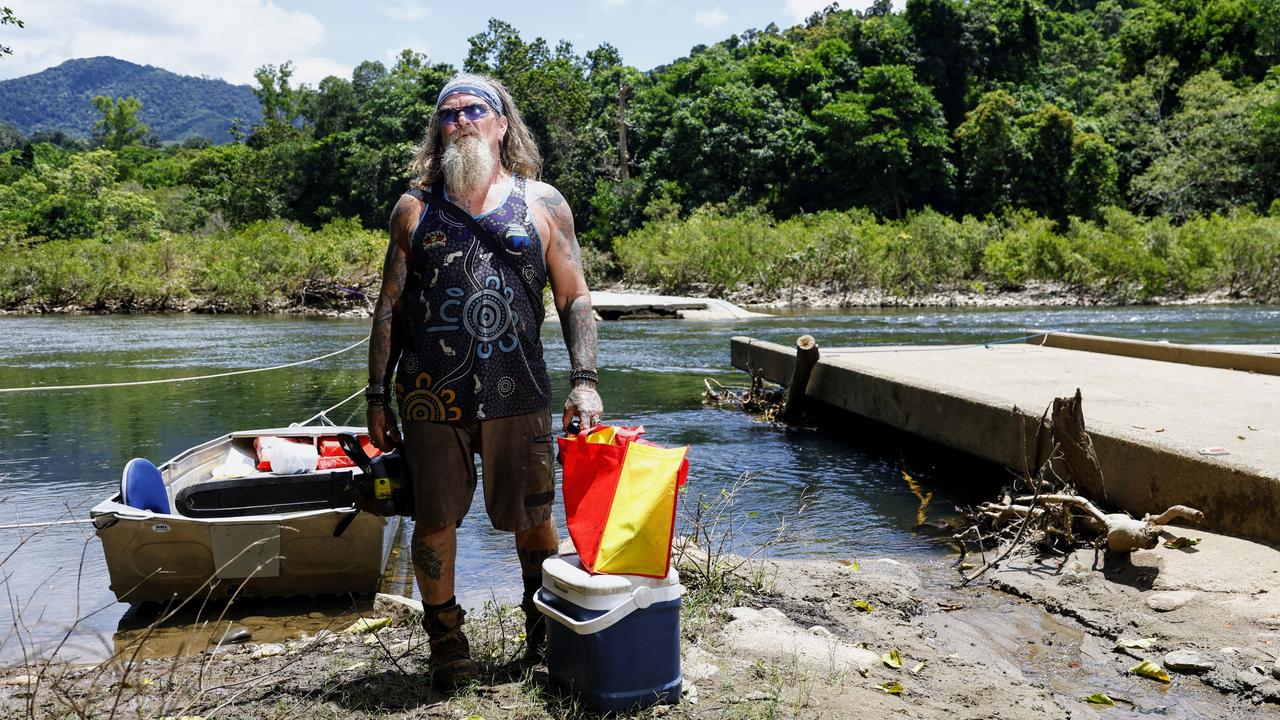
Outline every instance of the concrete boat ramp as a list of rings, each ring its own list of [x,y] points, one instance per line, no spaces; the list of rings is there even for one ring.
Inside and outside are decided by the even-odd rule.
[[[1172,504],[1186,504],[1205,511],[1205,528],[1280,543],[1280,346],[1188,346],[1046,332],[1019,343],[978,346],[875,346],[852,348],[823,348],[805,389],[806,397],[1019,471],[1034,454],[1033,442],[1041,415],[1053,399],[1081,391],[1086,428],[1092,438],[1104,476],[1103,503],[1138,515],[1160,512]],[[733,366],[784,385],[791,378],[796,349],[745,337],[731,339]]]

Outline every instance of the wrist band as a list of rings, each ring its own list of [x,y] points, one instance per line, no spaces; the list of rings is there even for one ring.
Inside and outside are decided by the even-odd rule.
[[[371,383],[364,389],[364,395],[368,405],[373,406],[382,406],[386,404],[387,394],[387,389],[385,384],[377,383]]]
[[[597,371],[592,369],[576,369],[571,371],[569,379],[572,387],[576,382],[585,380],[598,384],[599,379]]]

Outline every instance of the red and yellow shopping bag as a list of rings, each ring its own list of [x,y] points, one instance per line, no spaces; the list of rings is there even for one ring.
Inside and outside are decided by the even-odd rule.
[[[563,491],[568,529],[583,566],[588,572],[665,577],[669,568],[678,488],[687,480],[687,447],[663,448],[640,439],[644,427],[618,427],[605,425],[576,436],[559,439],[563,471]]]

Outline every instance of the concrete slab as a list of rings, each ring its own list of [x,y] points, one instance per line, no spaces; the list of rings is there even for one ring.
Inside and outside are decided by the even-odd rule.
[[[762,317],[763,314],[745,310],[721,299],[592,291],[591,296],[594,310],[605,320],[642,318],[671,318],[695,320],[720,320]]]
[[[1037,423],[1052,399],[1082,391],[1085,420],[1105,475],[1102,501],[1135,514],[1158,513],[1173,504],[1187,504],[1205,510],[1207,528],[1280,542],[1280,376],[1031,344],[973,346],[824,348],[805,393],[808,397],[1020,471],[1032,453]],[[794,349],[741,337],[731,340],[734,367],[761,370],[765,378],[782,384],[790,378]]]

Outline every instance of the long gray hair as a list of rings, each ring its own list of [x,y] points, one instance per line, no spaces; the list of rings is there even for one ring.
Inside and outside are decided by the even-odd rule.
[[[504,169],[532,179],[540,179],[542,159],[535,140],[528,129],[508,91],[500,81],[484,75],[460,75],[453,79],[477,79],[489,84],[495,89],[505,109],[508,126],[500,145],[500,160]],[[422,142],[417,147],[409,168],[415,177],[414,184],[424,188],[434,184],[441,174],[441,162],[444,150],[437,114],[433,111]]]

